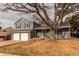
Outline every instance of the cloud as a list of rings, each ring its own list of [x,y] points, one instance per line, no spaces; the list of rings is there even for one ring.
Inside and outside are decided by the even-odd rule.
[[[2,28],[3,29],[7,27],[13,27],[14,29],[14,21],[5,19],[1,19],[0,17],[0,25]]]
[[[11,20],[15,20],[14,21],[21,16],[18,15],[14,12],[0,12],[0,18]]]

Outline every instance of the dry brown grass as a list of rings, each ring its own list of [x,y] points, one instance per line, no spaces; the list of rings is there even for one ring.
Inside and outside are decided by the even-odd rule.
[[[0,52],[11,53],[11,54],[22,55],[31,55],[32,56],[33,55],[38,56],[36,55],[41,56],[39,55],[44,56],[63,56],[63,55],[67,56],[68,55],[69,56],[70,55],[74,56],[72,55],[79,55],[79,39],[76,38],[72,39],[64,39],[60,40],[62,39],[58,40],[51,40],[45,39],[33,38],[35,39],[31,40],[21,43],[8,46],[0,48]]]

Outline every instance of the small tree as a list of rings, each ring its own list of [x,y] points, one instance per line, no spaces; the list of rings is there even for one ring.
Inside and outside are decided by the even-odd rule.
[[[73,15],[75,16],[70,17],[69,21],[71,26],[72,31],[76,30],[79,26],[79,19],[78,15]]]
[[[77,13],[76,15],[72,15],[74,16],[68,18],[69,22],[71,27],[70,26],[71,34],[72,36],[76,36],[77,38],[77,29],[79,29],[79,18]]]

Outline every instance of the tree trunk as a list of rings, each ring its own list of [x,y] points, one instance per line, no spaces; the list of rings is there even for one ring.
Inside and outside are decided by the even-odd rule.
[[[58,28],[54,28],[53,31],[51,28],[51,31],[52,35],[51,33],[52,39],[58,39],[57,35],[56,37],[57,29]]]

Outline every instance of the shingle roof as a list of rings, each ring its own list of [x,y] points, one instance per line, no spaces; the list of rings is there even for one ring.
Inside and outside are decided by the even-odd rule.
[[[7,28],[6,28],[0,31],[0,36],[5,36],[9,35],[13,33],[13,28],[9,27]]]
[[[46,26],[41,26],[37,28],[35,28],[36,30],[39,29],[50,29],[50,27]]]
[[[70,27],[70,23],[68,21],[66,22],[62,22],[64,23],[60,24],[58,28],[69,28]],[[50,29],[50,27],[43,23],[42,25],[41,23],[41,26],[37,28],[34,29]]]
[[[70,27],[70,24],[67,20],[67,22],[63,22],[58,28],[66,28]]]
[[[1,30],[0,35],[1,36],[7,36],[9,34],[6,32],[2,32]]]

